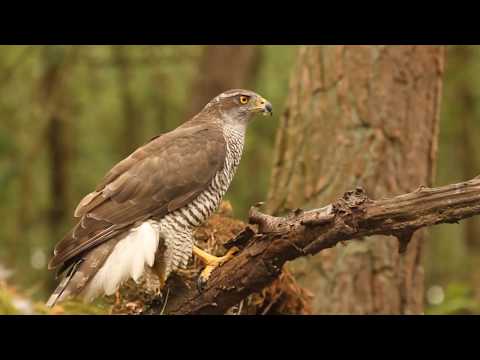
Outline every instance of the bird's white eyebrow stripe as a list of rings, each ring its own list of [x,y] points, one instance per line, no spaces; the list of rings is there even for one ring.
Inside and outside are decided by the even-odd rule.
[[[217,95],[217,99],[229,97],[238,95],[244,93],[239,91],[238,92],[230,93],[223,93],[218,96]]]

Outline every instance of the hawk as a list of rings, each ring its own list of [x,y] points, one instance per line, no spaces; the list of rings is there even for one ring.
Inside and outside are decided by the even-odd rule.
[[[203,284],[214,269],[233,256],[232,250],[222,257],[216,257],[203,251],[194,244],[193,230],[204,222],[215,212],[230,184],[241,159],[247,125],[254,114],[272,115],[272,105],[261,96],[249,90],[237,89],[224,92],[213,99],[195,116],[172,131],[155,137],[112,168],[93,192],[83,198],[74,211],[74,216],[79,221],[56,246],[48,267],[64,277],[47,302],[47,306],[52,307],[57,303],[72,298],[79,298],[89,302],[102,295],[113,295],[123,282],[131,278],[137,283],[148,266],[159,276],[162,286],[172,272],[186,267],[193,253],[207,265],[198,278]]]

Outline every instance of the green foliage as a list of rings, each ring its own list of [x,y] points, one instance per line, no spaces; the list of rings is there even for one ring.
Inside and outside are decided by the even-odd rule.
[[[7,290],[2,287],[0,287],[0,315],[12,315],[19,314],[19,312],[13,304],[13,300],[11,295]]]
[[[446,66],[444,76],[442,107],[440,123],[439,145],[437,159],[437,172],[434,185],[438,186],[467,180],[480,174],[480,159],[477,155],[480,151],[480,53],[480,46],[448,46],[446,56]],[[474,258],[480,254],[480,223],[478,217],[461,222],[457,225],[443,225],[430,228],[430,240],[425,243],[427,255],[425,259],[426,275],[426,283],[470,282],[472,275],[478,272],[478,267],[474,265]]]
[[[441,304],[428,306],[425,314],[453,315],[456,314],[476,314],[480,313],[480,302],[474,299],[473,290],[470,285],[465,283],[453,282],[446,287],[444,300]]]
[[[77,301],[68,301],[51,309],[45,306],[44,302],[33,302],[24,294],[20,294],[15,290],[1,283],[0,284],[0,315],[12,315],[28,313],[28,314],[47,315],[57,314],[80,315],[104,315],[109,313],[111,305],[103,300],[100,300],[92,304],[87,304]],[[28,311],[22,310],[20,305],[15,305],[20,301],[27,304]]]

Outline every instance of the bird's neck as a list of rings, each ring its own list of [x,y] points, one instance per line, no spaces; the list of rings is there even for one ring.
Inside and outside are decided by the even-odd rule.
[[[246,129],[246,124],[232,122],[230,123],[225,123],[223,127],[224,127],[224,133],[226,136],[228,142],[228,138],[231,137],[233,141],[233,137],[237,141],[239,137],[243,139],[245,137]]]
[[[225,139],[227,146],[226,162],[225,166],[231,171],[231,175],[230,180],[233,175],[240,162],[242,156],[244,144],[245,135],[246,127],[242,126],[226,124],[223,129]]]

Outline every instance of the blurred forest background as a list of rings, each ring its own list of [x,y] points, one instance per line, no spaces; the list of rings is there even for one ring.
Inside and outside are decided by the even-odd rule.
[[[114,164],[157,134],[171,130],[200,110],[212,97],[229,88],[243,87],[252,89],[271,101],[274,109],[274,119],[259,119],[251,124],[243,160],[227,196],[234,209],[235,216],[245,220],[250,205],[267,199],[275,149],[275,139],[280,116],[285,110],[293,71],[298,60],[299,47],[293,46],[0,46],[0,252],[0,283],[6,284],[35,301],[44,301],[54,286],[54,274],[45,270],[53,247],[71,225],[73,210],[80,199],[91,190]],[[438,154],[434,186],[467,180],[480,174],[480,106],[480,46],[447,46],[443,83]],[[424,245],[423,260],[425,270],[424,313],[440,314],[461,313],[480,313],[480,218],[474,218],[456,225],[443,225],[429,229],[428,238]]]

